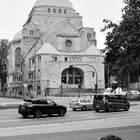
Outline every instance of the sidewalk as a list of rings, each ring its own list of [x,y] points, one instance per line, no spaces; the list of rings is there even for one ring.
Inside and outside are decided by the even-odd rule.
[[[23,99],[10,98],[4,97],[0,97],[0,110],[5,109],[11,109],[18,108],[19,105],[23,103]],[[69,101],[73,98],[75,97],[51,97],[53,96],[49,97],[51,99],[55,101],[56,103],[64,105],[68,107]],[[132,107],[133,106],[140,104],[140,101],[130,101]]]
[[[13,98],[4,97],[0,97],[0,110],[5,109],[11,109],[18,108],[19,105],[23,103],[23,99]],[[69,102],[72,98],[75,98],[73,97],[55,97],[51,96],[49,97],[45,97],[44,98],[48,98],[53,100],[57,103],[63,105],[68,106]],[[43,97],[37,97],[39,98],[43,98]]]
[[[23,99],[10,98],[4,97],[0,97],[0,110],[3,109],[9,109],[18,108],[18,107],[21,103],[22,105]]]

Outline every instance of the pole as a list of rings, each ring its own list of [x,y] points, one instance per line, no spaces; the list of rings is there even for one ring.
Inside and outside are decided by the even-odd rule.
[[[109,69],[109,65],[107,65],[107,71],[108,83],[108,87],[110,87],[110,82]]]

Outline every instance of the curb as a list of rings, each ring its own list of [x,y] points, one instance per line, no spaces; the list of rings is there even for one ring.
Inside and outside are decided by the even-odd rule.
[[[7,105],[0,105],[0,110],[10,109],[14,109],[19,108],[17,107],[21,104],[7,104],[9,105],[5,104]]]

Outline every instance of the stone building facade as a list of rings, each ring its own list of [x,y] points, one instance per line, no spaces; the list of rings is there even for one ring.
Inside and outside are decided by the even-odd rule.
[[[101,54],[96,45],[96,34],[93,28],[83,27],[82,18],[75,10],[69,0],[37,0],[30,13],[29,14],[28,19],[21,30],[16,34],[11,42],[9,53],[9,71],[8,82],[10,94],[18,94],[23,91],[23,87],[27,87],[33,90],[40,91],[42,95],[47,88],[49,91],[69,88],[73,89],[78,87],[79,84],[82,89],[95,89],[97,84],[99,89],[104,89],[104,56]]]

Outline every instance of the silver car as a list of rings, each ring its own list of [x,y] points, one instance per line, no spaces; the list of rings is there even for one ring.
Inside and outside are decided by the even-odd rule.
[[[93,109],[93,99],[85,97],[81,98],[76,98],[71,100],[69,104],[69,107],[73,109],[73,111],[77,111],[75,110],[79,109],[84,111]]]

